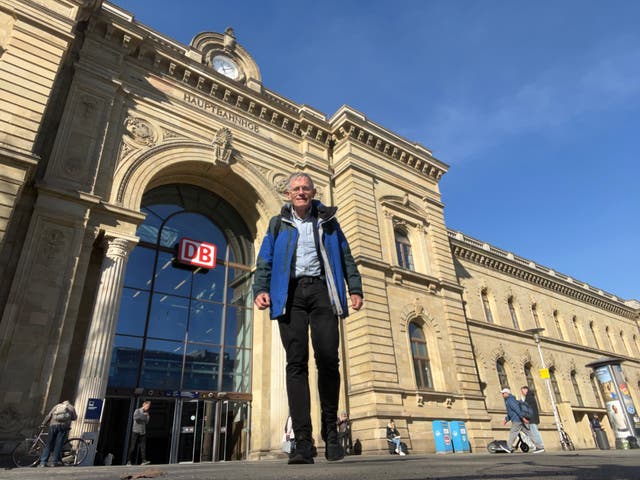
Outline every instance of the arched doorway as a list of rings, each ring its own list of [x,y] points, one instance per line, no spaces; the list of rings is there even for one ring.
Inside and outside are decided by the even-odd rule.
[[[141,210],[147,216],[136,232],[140,240],[128,262],[111,360],[107,393],[98,450],[102,454],[112,453],[116,464],[125,462],[133,410],[145,400],[151,400],[151,418],[147,432],[147,452],[152,463],[171,463],[245,459],[248,450],[251,394],[252,304],[250,294],[250,270],[253,263],[253,241],[246,225],[235,209],[221,197],[200,187],[182,184],[171,184],[156,188],[144,194]],[[184,238],[216,245],[216,266],[212,270],[178,262],[177,245]]]

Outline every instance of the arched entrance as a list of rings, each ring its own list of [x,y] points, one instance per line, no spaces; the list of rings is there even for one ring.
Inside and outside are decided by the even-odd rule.
[[[245,459],[248,451],[251,395],[252,304],[250,294],[250,270],[253,263],[253,241],[248,228],[236,210],[221,197],[200,187],[184,184],[169,184],[152,189],[143,196],[141,210],[147,216],[136,232],[140,240],[128,261],[110,366],[107,392],[98,449],[101,454],[113,453],[115,464],[125,462],[133,411],[145,400],[151,400],[151,418],[147,432],[147,452],[152,463],[194,462]],[[178,262],[177,245],[184,238],[216,245],[216,267],[210,269]]]

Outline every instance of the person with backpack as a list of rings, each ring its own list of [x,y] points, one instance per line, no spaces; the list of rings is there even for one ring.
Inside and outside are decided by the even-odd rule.
[[[528,426],[530,430],[530,438],[535,439],[536,442],[544,448],[542,439],[538,428],[539,422],[540,424],[539,410],[535,394],[527,385],[521,387],[522,401],[524,404],[530,411],[526,413],[526,417],[529,421]]]
[[[41,429],[49,425],[46,443],[39,462],[39,467],[54,466],[62,466],[61,453],[63,445],[68,437],[71,426],[71,422],[77,419],[76,411],[73,405],[67,400],[55,405],[44,419],[41,425]]]
[[[509,388],[502,388],[501,393],[505,402],[507,412],[502,425],[506,425],[510,420],[512,424],[510,430],[506,448],[503,444],[499,447],[507,453],[512,453],[514,441],[520,432],[524,430],[524,434],[527,435],[529,420],[522,404],[525,402],[518,401],[512,394]],[[531,438],[535,448],[533,453],[539,453],[544,452],[544,447],[536,438]]]
[[[296,439],[296,450],[288,459],[288,464],[313,464],[312,424],[310,411],[309,362],[309,332],[316,362],[321,411],[321,436],[325,444],[325,458],[331,462],[344,459],[344,450],[339,442],[337,428],[337,415],[340,391],[339,348],[339,318],[348,317],[350,307],[359,311],[363,304],[362,281],[345,236],[336,218],[337,207],[326,206],[314,199],[316,190],[310,175],[296,171],[288,179],[285,192],[289,201],[283,207],[279,215],[272,217],[257,258],[253,290],[254,304],[258,310],[270,309],[270,318],[277,321],[282,345],[286,354],[286,377],[288,404]]]

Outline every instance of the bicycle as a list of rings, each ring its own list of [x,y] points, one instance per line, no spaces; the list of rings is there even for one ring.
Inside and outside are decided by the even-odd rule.
[[[561,426],[560,428],[560,438],[562,450],[574,451],[575,447],[569,436],[564,430]]]
[[[16,467],[33,467],[38,463],[45,447],[45,439],[48,433],[41,427],[37,435],[23,439],[14,448],[11,455]],[[64,466],[76,466],[82,463],[88,455],[89,447],[86,441],[81,438],[68,438],[62,447],[61,454],[61,461]]]

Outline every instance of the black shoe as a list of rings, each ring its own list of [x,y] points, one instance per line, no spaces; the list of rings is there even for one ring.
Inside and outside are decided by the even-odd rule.
[[[325,448],[325,458],[329,461],[336,461],[344,459],[344,450],[338,441],[337,432],[334,430],[327,432],[327,438]]]
[[[312,454],[312,445],[310,441],[304,440],[297,440],[295,451],[289,455],[288,465],[300,464],[314,464],[314,460]]]

